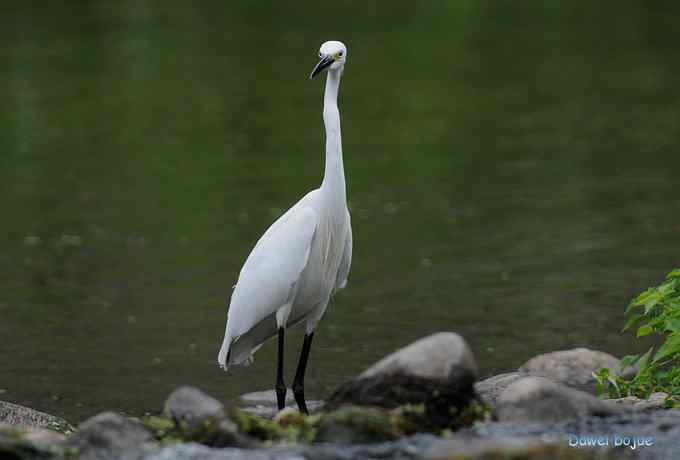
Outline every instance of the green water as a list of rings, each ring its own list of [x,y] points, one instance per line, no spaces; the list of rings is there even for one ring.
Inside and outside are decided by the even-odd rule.
[[[4,2],[0,13],[0,397],[78,420],[106,408],[137,414],[158,409],[167,393],[178,384],[194,384],[223,399],[274,386],[274,342],[261,349],[253,366],[225,374],[214,364],[225,324],[227,298],[243,261],[262,231],[284,210],[321,180],[323,163],[322,82],[306,80],[322,40],[343,39],[350,51],[341,93],[345,162],[355,238],[354,258],[349,287],[336,297],[316,337],[307,382],[309,397],[320,398],[382,355],[436,330],[457,330],[470,342],[484,375],[511,369],[539,352],[578,346],[594,347],[620,355],[643,348],[619,332],[627,299],[680,263],[680,174],[679,5],[671,2],[517,2],[513,1],[389,2],[199,2],[123,1]],[[288,334],[288,381],[292,376],[301,338],[300,331]]]

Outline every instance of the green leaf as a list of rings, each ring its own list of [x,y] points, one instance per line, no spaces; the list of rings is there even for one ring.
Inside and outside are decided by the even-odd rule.
[[[610,389],[610,395],[613,393],[613,397],[618,398],[622,396],[620,387],[619,386],[615,378],[611,376],[608,376],[608,382],[611,386]],[[614,393],[611,391],[611,387],[613,387],[614,388],[616,392]]]
[[[659,286],[657,290],[660,295],[660,296],[664,296],[664,297],[673,292],[674,289],[676,284],[676,280],[669,280]]]
[[[648,324],[641,326],[638,330],[636,336],[639,337],[637,338],[646,336],[653,332],[653,328]]]
[[[652,347],[640,358],[639,363],[640,368],[637,375],[636,374],[636,379],[639,377],[643,376],[646,372],[649,366],[649,363],[650,359],[653,349],[653,347]]]
[[[673,333],[669,335],[665,342],[660,348],[655,355],[653,362],[657,362],[663,359],[680,353],[680,333]]]
[[[659,301],[659,297],[660,296],[656,295],[651,297],[645,302],[644,307],[644,314],[648,314],[658,303]]]
[[[667,279],[674,278],[680,278],[680,268],[677,268],[673,270],[667,275]]]
[[[627,368],[633,365],[640,359],[640,355],[627,355],[620,359],[620,372],[624,371]]]
[[[656,292],[654,288],[649,288],[644,291],[633,299],[629,304],[625,311],[626,314],[635,307],[643,306],[648,300],[650,296]]]
[[[667,320],[665,325],[665,329],[670,332],[680,332],[680,318],[672,318],[668,320]]]
[[[632,302],[636,305],[644,305],[645,302],[656,292],[656,288],[652,287],[650,287],[641,293],[632,300]]]
[[[591,375],[595,379],[596,383],[596,390],[599,395],[603,395],[605,388],[605,383],[608,379],[609,373],[609,368],[603,368],[596,372],[592,372]]]
[[[665,398],[664,403],[664,408],[667,409],[672,409],[676,407],[677,407],[677,403],[671,395],[669,395]]]
[[[639,367],[637,374],[631,380],[627,380],[620,375],[609,375],[608,371],[599,370],[596,377],[599,392],[608,392],[611,397],[633,395],[644,399],[654,392],[664,392],[678,397],[666,401],[666,405],[678,407],[680,399],[680,268],[674,268],[658,286],[648,288],[632,299],[626,308],[627,317],[623,331],[637,328],[636,337],[644,337],[654,333],[661,335],[663,340],[660,346],[651,348],[641,356],[632,355],[623,357],[619,363],[620,372],[637,363]],[[640,310],[633,312],[638,306]]]
[[[641,314],[636,314],[630,317],[626,323],[622,330],[622,332],[624,332],[628,330],[635,325],[638,321],[644,317],[644,315],[640,313]]]

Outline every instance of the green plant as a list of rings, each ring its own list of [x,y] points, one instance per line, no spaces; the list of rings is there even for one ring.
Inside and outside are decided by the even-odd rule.
[[[648,398],[653,392],[666,392],[669,396],[666,401],[667,407],[680,407],[680,269],[673,269],[659,286],[649,288],[634,298],[625,310],[625,314],[630,315],[622,331],[627,331],[637,327],[637,338],[657,334],[663,339],[658,347],[651,347],[645,354],[624,356],[620,364],[620,372],[631,366],[638,365],[639,369],[634,377],[627,379],[618,374],[612,373],[610,369],[604,368],[593,374],[596,380],[600,394],[606,394],[610,397],[636,396],[642,398]]]

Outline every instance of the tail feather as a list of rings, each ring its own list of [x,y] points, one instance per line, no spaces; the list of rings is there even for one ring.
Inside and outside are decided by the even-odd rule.
[[[231,348],[232,340],[231,336],[227,333],[224,338],[221,348],[218,355],[218,363],[220,367],[224,370],[228,370],[229,365],[231,356]]]
[[[278,328],[276,322],[275,313],[272,313],[246,332],[236,337],[232,337],[227,331],[225,335],[218,357],[218,363],[221,368],[227,371],[230,366],[248,366],[254,362],[254,353],[263,345],[266,340],[276,336]],[[289,318],[287,326],[291,327],[296,325],[303,321],[304,317],[293,318]]]
[[[274,313],[267,317],[248,331],[243,334],[233,338],[227,331],[225,335],[218,357],[218,363],[221,368],[227,371],[230,366],[248,366],[254,362],[253,354],[261,347],[266,340],[276,335],[277,327]]]

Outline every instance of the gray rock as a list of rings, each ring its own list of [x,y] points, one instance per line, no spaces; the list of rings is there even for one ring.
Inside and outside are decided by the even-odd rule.
[[[635,411],[652,411],[666,408],[665,407],[665,401],[669,394],[662,392],[652,393],[648,399],[643,399],[632,396],[622,398],[608,399],[603,400],[604,403],[624,408]]]
[[[592,373],[606,367],[613,373],[619,373],[619,360],[610,354],[585,348],[577,348],[569,350],[557,351],[539,355],[529,360],[518,369],[518,373],[547,378],[554,382],[559,383],[594,394],[596,390],[596,383]]]
[[[584,416],[608,416],[620,413],[621,409],[603,401],[585,392],[573,389],[541,377],[525,377],[514,382],[503,391],[497,400],[496,413],[500,421],[527,422],[557,422]]]
[[[620,371],[619,360],[610,354],[585,348],[577,348],[569,350],[557,351],[539,355],[529,360],[516,371],[505,373],[490,377],[475,384],[475,389],[484,401],[492,405],[495,404],[500,394],[510,385],[521,378],[530,376],[543,377],[560,384],[596,395],[596,382],[591,374],[602,368],[609,368],[614,375]],[[637,371],[636,367],[625,369],[623,375],[631,378]]]
[[[493,405],[505,388],[514,382],[526,376],[527,375],[516,372],[509,372],[490,377],[484,380],[477,382],[474,387],[476,392],[481,396],[482,400],[489,404]]]
[[[326,407],[331,409],[346,404],[392,408],[406,404],[425,405],[425,421],[429,425],[428,429],[434,429],[438,427],[452,427],[458,414],[476,398],[473,385],[477,376],[477,368],[473,355],[464,340],[457,334],[448,332],[434,334],[419,340],[387,356],[366,370],[353,380],[341,386],[329,399]]]
[[[164,414],[173,420],[181,438],[215,447],[225,447],[234,446],[249,447],[254,443],[240,433],[237,426],[227,415],[224,405],[220,402],[196,388],[185,386],[177,389],[169,396],[164,405]]]
[[[74,427],[68,422],[61,418],[23,406],[8,402],[0,401],[0,423],[14,425],[20,428],[40,428],[47,429],[61,433],[67,434],[74,431]]]
[[[251,414],[266,418],[273,418],[279,412],[276,394],[274,390],[261,391],[253,392],[242,395],[235,401],[240,409]],[[319,400],[307,400],[306,403],[310,414],[319,413],[324,406],[324,402]],[[289,389],[286,395],[286,407],[297,408],[292,390]]]
[[[225,409],[222,403],[196,388],[186,386],[179,388],[172,392],[165,402],[164,409],[164,414],[174,420],[177,425],[185,432],[191,436],[194,432],[203,430],[206,424],[210,424],[225,418]]]
[[[112,459],[133,460],[142,458],[144,454],[144,449],[154,445],[154,441],[150,432],[140,423],[129,419],[115,413],[107,412],[97,415],[83,422],[78,429],[67,441],[66,446],[77,451],[79,460],[108,460]]]
[[[461,374],[468,374],[477,379],[477,366],[473,355],[467,344],[461,336],[452,332],[441,332],[430,335],[396,351],[382,359],[367,369],[358,376],[359,379],[366,379],[378,376],[399,375],[408,375],[426,379],[441,380],[446,380]]]

